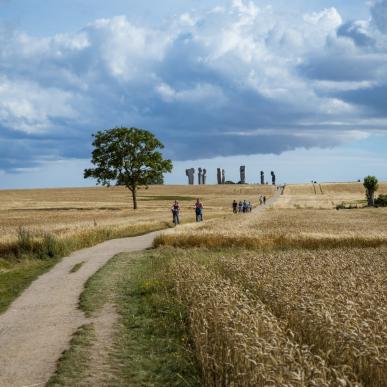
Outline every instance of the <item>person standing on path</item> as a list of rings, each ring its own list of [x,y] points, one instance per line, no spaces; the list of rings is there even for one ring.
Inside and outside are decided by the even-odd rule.
[[[173,223],[176,225],[180,224],[179,216],[180,212],[180,207],[178,201],[175,200],[175,201],[171,208],[172,213],[173,217]]]
[[[266,196],[264,196],[263,199],[263,204],[266,205]]]
[[[247,213],[248,211],[248,206],[246,200],[244,200],[243,203],[243,213]]]
[[[195,204],[195,208],[196,222],[204,221],[203,220],[203,205],[199,198],[198,198]]]
[[[238,204],[236,200],[234,200],[232,204],[233,212],[235,215],[238,211]]]

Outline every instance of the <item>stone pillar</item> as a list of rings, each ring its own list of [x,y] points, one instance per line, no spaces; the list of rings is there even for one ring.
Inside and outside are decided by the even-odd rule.
[[[193,168],[189,169],[186,170],[186,175],[188,178],[188,184],[190,185],[194,185],[194,179],[195,169]]]
[[[206,176],[207,172],[206,169],[203,169],[202,180],[202,184],[205,185],[206,185]]]
[[[217,168],[217,181],[219,185],[222,184],[222,180],[221,169],[219,168]]]
[[[198,184],[201,185],[202,183],[202,168],[198,168]]]
[[[240,169],[240,183],[242,184],[246,184],[245,166],[241,166]]]
[[[271,171],[272,183],[274,185],[276,185],[276,177],[274,171]]]
[[[265,183],[265,179],[263,170],[262,172],[261,170],[260,175],[261,185],[264,185]]]
[[[222,184],[225,184],[225,171],[226,170],[222,169]]]

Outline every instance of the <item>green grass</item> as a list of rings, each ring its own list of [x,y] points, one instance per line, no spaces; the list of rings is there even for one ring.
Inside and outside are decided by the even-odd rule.
[[[78,272],[85,262],[82,262],[75,264],[71,270],[70,269],[70,273],[74,273]]]
[[[80,307],[90,317],[97,316],[106,303],[114,304],[119,317],[118,323],[115,329],[113,344],[108,355],[111,367],[110,375],[104,375],[106,385],[111,387],[126,386],[201,386],[197,362],[190,345],[186,328],[186,311],[175,299],[171,286],[164,276],[165,260],[160,260],[158,252],[150,251],[136,254],[121,254],[115,257],[92,277],[88,280],[80,300]],[[69,355],[60,363],[56,375],[57,380],[66,380],[69,385],[82,385],[81,375],[94,373],[93,369],[87,369],[87,365],[75,362],[79,353],[86,353],[92,349],[90,340],[85,340],[81,348],[75,343],[69,351]],[[74,370],[69,364],[78,369]]]
[[[92,341],[95,339],[94,329],[91,323],[79,328],[72,338],[70,345],[70,349],[63,353],[57,364],[57,371],[50,379],[45,387],[64,386],[80,386],[82,380],[85,376],[85,373],[90,356],[90,349]]]
[[[59,258],[53,258],[49,260],[25,259],[19,262],[12,262],[14,263],[7,262],[7,265],[0,264],[0,313],[4,312],[18,295],[36,278],[50,269],[58,262]]]
[[[170,223],[162,222],[160,224],[144,225],[137,227],[130,226],[126,228],[98,228],[89,230],[71,238],[63,239],[58,239],[53,235],[47,234],[36,236],[23,229],[19,230],[19,236],[17,241],[6,246],[4,245],[0,246],[0,313],[3,313],[10,305],[36,278],[50,269],[63,257],[68,255],[72,252],[84,248],[89,247],[110,239],[136,236],[170,227]]]

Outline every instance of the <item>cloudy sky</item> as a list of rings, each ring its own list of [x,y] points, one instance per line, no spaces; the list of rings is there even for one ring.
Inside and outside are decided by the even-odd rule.
[[[175,171],[166,178],[168,183],[184,183],[186,167],[207,167],[210,182],[215,182],[217,166],[226,169],[227,178],[237,180],[239,165],[246,164],[248,181],[257,182],[259,171],[275,169],[281,182],[356,180],[370,173],[387,180],[387,0],[315,0],[184,0],[143,1],[127,0],[0,0],[0,188],[79,186],[94,183],[82,179],[82,170],[89,164],[91,133],[116,126],[134,126],[152,130],[166,144],[165,155],[174,160]]]

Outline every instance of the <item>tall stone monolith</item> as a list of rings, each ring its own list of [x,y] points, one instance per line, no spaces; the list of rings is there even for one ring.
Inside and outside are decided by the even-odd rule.
[[[276,176],[274,172],[275,171],[271,171],[272,183],[272,185],[276,185]]]
[[[265,183],[265,179],[263,170],[262,172],[261,170],[260,175],[261,185],[264,185]]]
[[[201,185],[202,185],[202,168],[198,168],[198,184]]]
[[[202,180],[202,184],[205,185],[206,185],[206,178],[207,170],[205,169],[203,169]]]
[[[245,166],[241,166],[240,169],[240,183],[242,184],[246,184],[246,178],[245,171],[246,167]]]
[[[195,169],[193,168],[189,169],[186,170],[186,175],[188,178],[188,184],[190,185],[194,185]]]
[[[222,184],[222,179],[221,168],[217,168],[217,182],[219,185]]]

